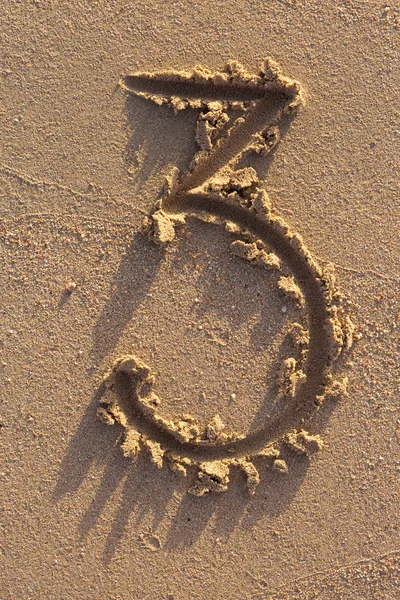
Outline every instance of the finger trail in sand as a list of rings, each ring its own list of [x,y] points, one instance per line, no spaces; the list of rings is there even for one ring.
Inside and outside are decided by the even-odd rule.
[[[275,212],[256,172],[252,167],[239,168],[238,162],[247,154],[268,154],[279,139],[279,124],[286,116],[294,114],[303,101],[303,92],[299,83],[283,75],[277,64],[267,58],[256,75],[248,74],[239,63],[229,63],[222,72],[212,72],[198,66],[192,72],[142,73],[127,76],[123,83],[125,89],[159,104],[169,104],[175,111],[191,108],[200,110],[196,131],[199,150],[194,157],[188,174],[182,176],[176,168],[167,179],[163,198],[156,203],[143,228],[149,239],[161,246],[174,241],[177,226],[184,224],[187,216],[195,216],[207,222],[220,224],[236,237],[230,248],[235,255],[253,265],[282,272],[278,288],[305,309],[305,322],[292,324],[293,339],[301,351],[299,358],[288,357],[277,375],[280,399],[284,399],[284,407],[276,417],[254,432],[245,435],[228,431],[217,414],[203,430],[189,414],[175,421],[165,419],[159,415],[160,398],[153,390],[155,378],[150,368],[133,354],[117,359],[106,378],[106,384],[116,393],[101,402],[97,415],[109,424],[120,423],[126,431],[121,445],[124,455],[134,459],[143,448],[158,467],[168,464],[173,471],[186,475],[189,468],[197,467],[197,479],[189,491],[200,496],[212,491],[227,490],[230,470],[234,466],[244,471],[250,493],[254,493],[259,481],[259,474],[254,463],[262,459],[267,467],[286,474],[288,467],[281,453],[283,447],[309,456],[324,446],[320,436],[307,433],[307,423],[328,396],[335,398],[346,394],[347,378],[339,379],[332,372],[339,358],[353,344],[354,326],[346,312],[344,298],[336,288],[333,267],[319,266],[301,240]],[[229,129],[228,109],[241,107],[244,112]]]

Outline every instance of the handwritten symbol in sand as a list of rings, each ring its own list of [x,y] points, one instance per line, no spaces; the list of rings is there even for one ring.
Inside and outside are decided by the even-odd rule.
[[[283,446],[309,455],[322,447],[321,437],[306,432],[307,423],[329,395],[333,397],[345,394],[347,379],[335,380],[332,373],[335,362],[352,344],[354,327],[343,306],[343,296],[336,290],[333,268],[319,266],[301,240],[275,212],[256,172],[252,167],[239,168],[239,163],[253,154],[267,154],[279,141],[279,124],[302,105],[303,93],[299,83],[283,75],[276,63],[267,59],[256,74],[247,73],[239,63],[229,63],[223,71],[214,73],[200,66],[190,72],[140,73],[126,76],[123,82],[124,89],[159,104],[169,104],[176,112],[187,107],[200,109],[195,136],[199,149],[193,158],[189,173],[182,175],[175,168],[166,182],[164,197],[156,203],[153,212],[146,220],[144,228],[150,239],[160,245],[170,243],[175,239],[176,226],[184,223],[187,216],[195,216],[206,221],[220,224],[237,237],[231,246],[232,252],[253,264],[283,272],[278,286],[305,308],[305,323],[292,324],[292,336],[300,351],[300,359],[287,358],[278,374],[279,394],[286,402],[278,417],[246,436],[227,431],[219,416],[215,416],[203,431],[188,414],[177,421],[163,419],[157,411],[161,401],[153,389],[154,377],[150,368],[134,355],[118,358],[106,378],[107,386],[116,393],[101,402],[98,414],[107,424],[120,423],[125,430],[122,448],[124,455],[134,459],[143,448],[157,466],[169,465],[171,469],[185,476],[191,467],[197,467],[197,479],[189,491],[200,496],[211,491],[226,491],[231,467],[236,467],[245,472],[249,492],[254,493],[260,478],[253,461],[264,459],[266,466],[283,473],[289,469],[280,452]],[[241,108],[244,114],[228,127],[228,109]]]

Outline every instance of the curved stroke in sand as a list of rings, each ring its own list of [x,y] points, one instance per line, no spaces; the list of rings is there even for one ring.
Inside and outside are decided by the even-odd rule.
[[[302,421],[315,409],[316,398],[323,394],[326,381],[326,372],[330,363],[330,350],[328,339],[329,318],[322,288],[305,257],[290,245],[290,241],[283,233],[276,230],[270,223],[262,221],[245,209],[203,196],[197,196],[193,194],[179,197],[179,210],[191,214],[195,211],[205,211],[211,214],[224,217],[249,230],[263,241],[269,244],[280,258],[285,261],[293,273],[304,295],[306,303],[309,333],[309,346],[306,361],[303,368],[306,378],[304,385],[300,386],[298,393],[289,405],[280,413],[279,417],[253,433],[249,434],[243,439],[222,443],[206,441],[180,442],[173,433],[166,430],[142,411],[141,404],[137,400],[134,381],[128,378],[118,391],[132,400],[132,416],[142,431],[174,454],[186,456],[193,459],[210,460],[220,459],[229,456],[245,456],[255,454],[268,444],[291,429],[300,426]]]

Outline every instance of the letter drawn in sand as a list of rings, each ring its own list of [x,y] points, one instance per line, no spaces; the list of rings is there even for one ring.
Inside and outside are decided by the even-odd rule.
[[[347,379],[339,380],[333,376],[333,368],[338,359],[352,344],[354,327],[345,310],[343,296],[337,291],[332,268],[319,266],[301,240],[275,212],[256,172],[252,167],[238,168],[239,161],[250,154],[268,154],[279,140],[279,124],[284,117],[294,114],[303,101],[303,92],[299,83],[285,76],[275,62],[267,58],[256,74],[249,74],[239,63],[231,62],[220,72],[212,72],[201,66],[189,72],[141,73],[126,76],[121,86],[127,91],[152,101],[157,105],[168,104],[176,112],[189,107],[200,110],[195,133],[199,149],[193,158],[189,172],[183,175],[175,168],[167,179],[163,196],[144,223],[144,232],[158,245],[173,243],[177,224],[183,225],[187,216],[195,216],[205,221],[220,224],[237,237],[231,244],[232,254],[256,267],[283,271],[278,286],[280,291],[305,308],[305,323],[294,323],[291,330],[294,345],[300,350],[300,358],[288,357],[277,374],[279,396],[286,401],[279,415],[254,432],[244,435],[228,431],[218,414],[202,431],[189,414],[175,421],[162,418],[158,410],[161,400],[153,390],[154,374],[135,354],[117,359],[106,378],[107,387],[115,393],[101,402],[97,415],[109,424],[120,423],[125,430],[121,448],[125,456],[135,460],[141,450],[147,451],[150,460],[160,468],[165,464],[184,477],[192,467],[197,469],[197,478],[189,491],[198,497],[212,491],[222,492],[228,488],[230,469],[239,468],[245,475],[249,492],[254,494],[260,477],[253,461],[263,459],[265,466],[283,474],[289,469],[281,454],[282,448],[310,456],[324,445],[321,438],[307,431],[307,424],[327,397],[333,398],[345,392]],[[228,128],[228,109],[241,108],[244,114]]]

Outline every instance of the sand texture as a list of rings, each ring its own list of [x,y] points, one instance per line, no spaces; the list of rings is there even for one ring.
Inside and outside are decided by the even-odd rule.
[[[394,3],[308,1],[92,3],[45,1],[5,2],[2,14],[0,213],[1,290],[0,387],[2,566],[0,570],[0,599],[204,600],[209,599],[395,599],[400,586],[399,501],[400,451],[399,253],[399,84],[398,59],[400,14]]]

